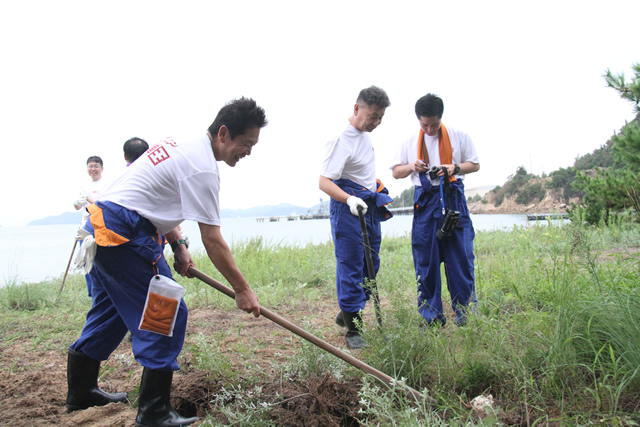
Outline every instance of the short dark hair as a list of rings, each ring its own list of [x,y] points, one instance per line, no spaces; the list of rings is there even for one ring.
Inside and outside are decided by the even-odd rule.
[[[98,156],[90,156],[87,160],[86,164],[88,165],[90,162],[99,163],[101,167],[103,167],[103,163],[102,159]]]
[[[378,87],[374,86],[369,87],[361,90],[356,101],[357,104],[361,104],[364,103],[368,106],[376,105],[380,108],[386,108],[390,105],[390,101],[388,96],[384,90]]]
[[[436,95],[429,93],[422,97],[416,102],[415,107],[415,112],[418,119],[422,117],[435,117],[442,118],[443,113],[444,109],[444,105],[442,99]]]
[[[131,163],[143,154],[149,147],[148,143],[144,140],[138,137],[134,137],[127,140],[124,144],[123,149],[126,160]]]
[[[238,135],[246,133],[249,129],[256,128],[260,129],[268,124],[264,109],[258,106],[254,100],[250,98],[241,97],[226,104],[218,113],[213,122],[208,129],[211,137],[216,138],[220,127],[224,125],[229,129],[231,140]]]

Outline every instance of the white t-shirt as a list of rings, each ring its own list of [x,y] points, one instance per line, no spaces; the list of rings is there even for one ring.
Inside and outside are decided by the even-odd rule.
[[[92,181],[82,187],[80,191],[80,195],[84,197],[90,198],[93,200],[97,200],[100,196],[106,189],[109,185],[110,181],[103,176],[97,181]],[[81,207],[82,211],[82,215],[80,227],[84,227],[85,224],[89,217],[89,212],[85,209],[91,203],[87,202],[86,204]]]
[[[376,191],[375,155],[372,143],[368,132],[359,131],[349,124],[345,130],[339,136],[332,139],[325,144],[325,152],[320,175],[333,180],[342,179],[348,179],[361,185],[372,191]]]
[[[473,163],[479,163],[478,155],[470,136],[462,131],[446,126],[451,143],[452,149],[452,164],[460,164],[469,161]],[[418,138],[420,130],[418,129],[414,134],[403,141],[401,146],[393,158],[390,168],[391,170],[396,166],[409,164],[415,162],[417,159]],[[439,144],[438,135],[433,136],[429,136],[425,133],[424,138],[430,162],[430,166],[441,166],[439,150]],[[415,171],[410,174],[411,180],[414,185],[421,185],[418,174]],[[439,180],[431,180],[433,185],[439,185]],[[456,175],[457,179],[463,180],[465,175]]]
[[[190,220],[211,225],[220,225],[219,194],[220,181],[218,168],[209,137],[205,135],[189,139],[178,139],[168,138],[152,146],[131,165],[123,175],[114,182],[100,198],[100,201],[109,201],[134,211],[151,221],[160,234],[165,234],[175,228],[184,220]]]

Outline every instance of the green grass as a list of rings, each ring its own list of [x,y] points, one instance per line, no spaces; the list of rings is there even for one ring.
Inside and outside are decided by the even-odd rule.
[[[637,403],[640,399],[640,226],[623,221],[607,228],[548,224],[533,228],[477,233],[475,242],[478,307],[466,327],[457,328],[450,321],[444,329],[420,329],[416,307],[415,282],[409,237],[398,237],[383,239],[378,287],[385,303],[383,331],[379,331],[374,319],[365,327],[369,348],[359,355],[368,364],[438,399],[437,407],[414,406],[385,391],[375,379],[363,378],[360,421],[365,425],[489,425],[495,423],[630,424],[640,422]],[[237,263],[266,307],[313,306],[314,302],[335,300],[335,260],[331,243],[293,247],[282,244],[266,244],[260,237],[234,245],[232,249]],[[6,284],[0,291],[0,348],[16,340],[28,340],[31,348],[65,349],[81,329],[89,303],[82,275],[71,275],[59,299],[59,280],[26,285]],[[216,406],[240,425],[269,425],[262,421],[266,410],[251,399],[249,375],[240,383],[228,357],[221,354],[214,344],[225,337],[215,330],[210,335],[197,337],[185,350],[193,354],[197,366],[228,379],[236,399],[234,404]],[[359,377],[362,373],[311,344],[301,342],[294,358],[274,368],[283,379],[331,372],[336,378]],[[185,288],[185,299],[189,306],[234,310],[234,301],[197,280],[175,277]],[[471,415],[468,402],[479,394],[493,394],[495,410],[483,421]],[[203,254],[194,256],[198,269],[220,281],[226,283]],[[235,357],[244,358],[252,348],[239,349]],[[325,332],[305,323],[309,331],[320,336]],[[443,288],[443,299],[448,306],[449,295]],[[21,369],[10,365],[2,370]],[[202,425],[216,425],[213,419]]]

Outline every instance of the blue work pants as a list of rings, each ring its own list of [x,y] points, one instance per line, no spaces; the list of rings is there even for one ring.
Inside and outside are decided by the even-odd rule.
[[[464,323],[466,319],[466,311],[470,303],[475,307],[476,302],[475,287],[473,241],[475,234],[466,203],[462,183],[451,184],[451,194],[445,198],[446,207],[460,212],[459,222],[450,235],[440,240],[436,237],[437,231],[443,227],[444,218],[439,188],[435,187],[424,194],[419,205],[414,207],[414,216],[412,230],[412,251],[417,281],[417,290],[418,310],[427,323],[439,322],[445,325],[446,319],[444,315],[441,294],[441,275],[440,264],[444,263],[447,286],[451,297],[452,307],[456,315],[456,323]]]
[[[330,205],[330,221],[335,253],[337,262],[336,271],[336,283],[338,302],[341,310],[352,313],[363,310],[371,294],[371,289],[363,286],[368,276],[362,232],[358,216],[352,214],[348,205],[332,199]],[[368,208],[365,218],[370,243],[372,260],[375,274],[377,274],[380,264],[379,252],[381,243],[381,224],[375,213],[376,209],[375,200],[371,198],[366,200]]]

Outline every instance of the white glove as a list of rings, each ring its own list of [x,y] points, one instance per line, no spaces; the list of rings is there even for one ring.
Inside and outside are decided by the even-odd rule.
[[[81,245],[80,250],[74,261],[77,269],[84,269],[84,274],[86,275],[90,273],[92,269],[95,256],[97,248],[97,245],[93,236],[87,233],[87,235],[83,240]]]
[[[74,202],[74,206],[78,208],[80,208],[84,206],[88,203],[87,196],[81,196]]]
[[[354,196],[350,196],[346,201],[347,204],[350,208],[352,215],[357,216],[358,216],[358,206],[362,206],[362,211],[363,215],[366,214],[367,210],[367,205],[363,200],[359,198]]]
[[[83,228],[82,227],[77,230],[77,235],[75,236],[75,240],[79,241],[83,241],[90,233]]]

